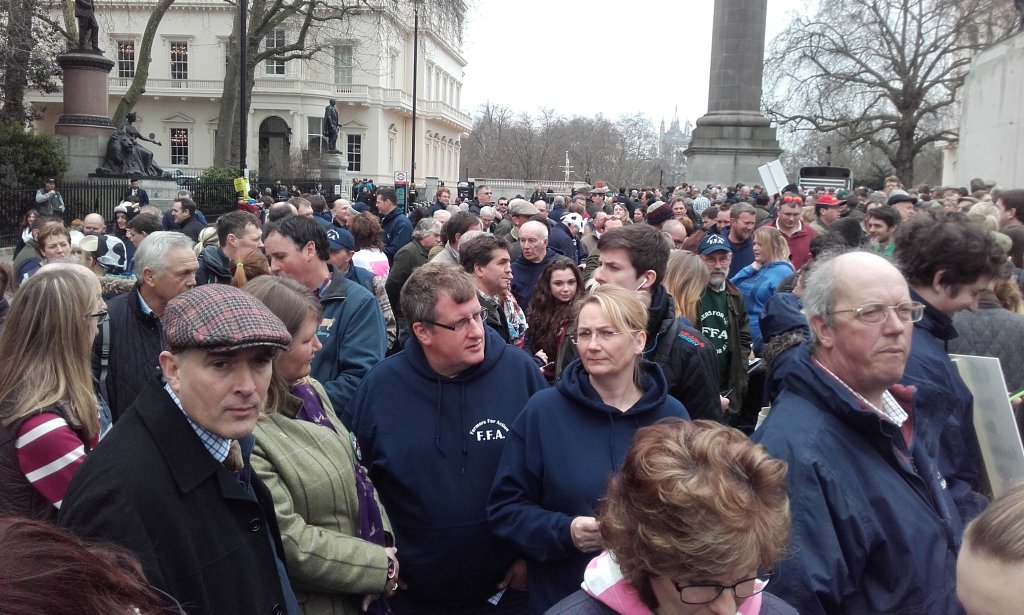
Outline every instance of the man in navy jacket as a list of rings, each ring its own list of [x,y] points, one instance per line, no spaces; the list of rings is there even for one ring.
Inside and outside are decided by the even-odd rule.
[[[910,351],[913,322],[921,318],[924,305],[913,301],[901,273],[881,256],[855,251],[818,264],[805,282],[804,301],[811,332],[811,343],[790,351],[799,365],[790,370],[785,388],[778,396],[764,424],[752,436],[774,456],[789,463],[787,479],[792,515],[792,547],[789,557],[777,566],[772,582],[773,591],[804,615],[835,613],[905,613],[937,615],[962,613],[955,594],[956,557],[962,534],[955,505],[938,471],[936,452],[944,422],[927,408],[934,400],[923,399],[914,388],[897,385]]]

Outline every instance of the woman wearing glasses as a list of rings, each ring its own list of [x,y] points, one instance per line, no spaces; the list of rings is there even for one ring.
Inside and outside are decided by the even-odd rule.
[[[620,473],[613,477],[599,511],[600,533],[606,550],[588,564],[581,589],[547,611],[554,615],[647,615],[790,615],[797,611],[765,590],[771,577],[771,569],[787,547],[790,524],[790,511],[785,481],[787,464],[769,456],[762,446],[752,444],[740,431],[711,421],[668,420],[639,430],[626,456]]]
[[[0,372],[0,516],[19,516],[55,522],[60,505],[71,479],[98,440],[100,429],[98,404],[94,392],[89,358],[92,344],[106,313],[98,279],[82,265],[49,265],[28,279],[13,297],[0,336],[0,356],[4,365]]]
[[[602,546],[594,511],[609,476],[618,470],[636,430],[667,417],[690,418],[682,405],[667,394],[668,387],[660,366],[641,360],[646,341],[647,309],[636,292],[604,284],[582,300],[573,338],[581,358],[568,365],[556,387],[535,393],[513,425],[501,457],[488,503],[488,518],[495,533],[515,545],[528,561],[530,613],[541,614],[558,601],[578,589],[587,563]]]

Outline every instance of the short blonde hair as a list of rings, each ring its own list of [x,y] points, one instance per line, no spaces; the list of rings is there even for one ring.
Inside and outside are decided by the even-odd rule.
[[[790,250],[786,238],[777,228],[765,226],[763,226],[755,230],[753,237],[754,243],[758,245],[761,253],[761,259],[763,263],[768,263],[778,261],[788,261],[790,257]]]

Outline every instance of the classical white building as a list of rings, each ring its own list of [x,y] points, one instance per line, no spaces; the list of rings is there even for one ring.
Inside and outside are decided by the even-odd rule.
[[[306,40],[320,49],[311,59],[263,62],[257,67],[248,120],[248,167],[258,170],[261,180],[269,181],[284,174],[289,158],[301,157],[302,150],[318,151],[325,144],[320,135],[324,110],[330,99],[337,100],[341,128],[336,148],[347,154],[350,176],[371,178],[379,185],[393,183],[395,172],[409,172],[412,162],[413,12],[395,12],[394,3],[382,0],[383,12],[364,12],[347,18],[345,22],[315,26]],[[163,144],[151,147],[160,166],[194,173],[212,165],[225,69],[226,42],[238,7],[219,0],[177,0],[163,17],[154,42],[146,92],[135,108],[139,131]],[[429,176],[453,186],[458,180],[461,141],[471,127],[471,116],[459,109],[464,62],[456,32],[438,31],[421,18],[419,32],[415,174],[419,185]],[[100,26],[100,45],[116,65],[109,78],[110,114],[131,83],[143,32],[155,1],[147,0],[96,0],[96,13]],[[51,134],[63,107],[61,91],[50,95],[34,94],[29,99],[41,115],[36,127]],[[295,40],[300,23],[285,22],[266,39],[264,45],[278,46]]]

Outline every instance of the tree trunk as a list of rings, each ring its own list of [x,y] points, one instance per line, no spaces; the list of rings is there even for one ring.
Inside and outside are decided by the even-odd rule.
[[[25,108],[25,94],[28,84],[31,50],[33,46],[32,35],[32,22],[33,0],[10,0],[7,31],[9,36],[7,43],[8,49],[5,59],[3,86],[3,105],[0,109],[0,122],[9,121],[22,125],[27,124],[28,118]]]
[[[115,127],[121,127],[124,123],[126,116],[134,107],[144,93],[152,57],[152,47],[159,24],[168,9],[175,0],[159,0],[149,17],[140,46],[135,73],[130,87],[119,103],[112,120]]]
[[[218,126],[215,139],[214,166],[221,167],[238,166],[239,160],[237,133],[239,128],[238,115],[238,87],[240,52],[239,42],[241,26],[240,13],[236,12],[231,33],[226,44],[224,81],[218,116]]]

